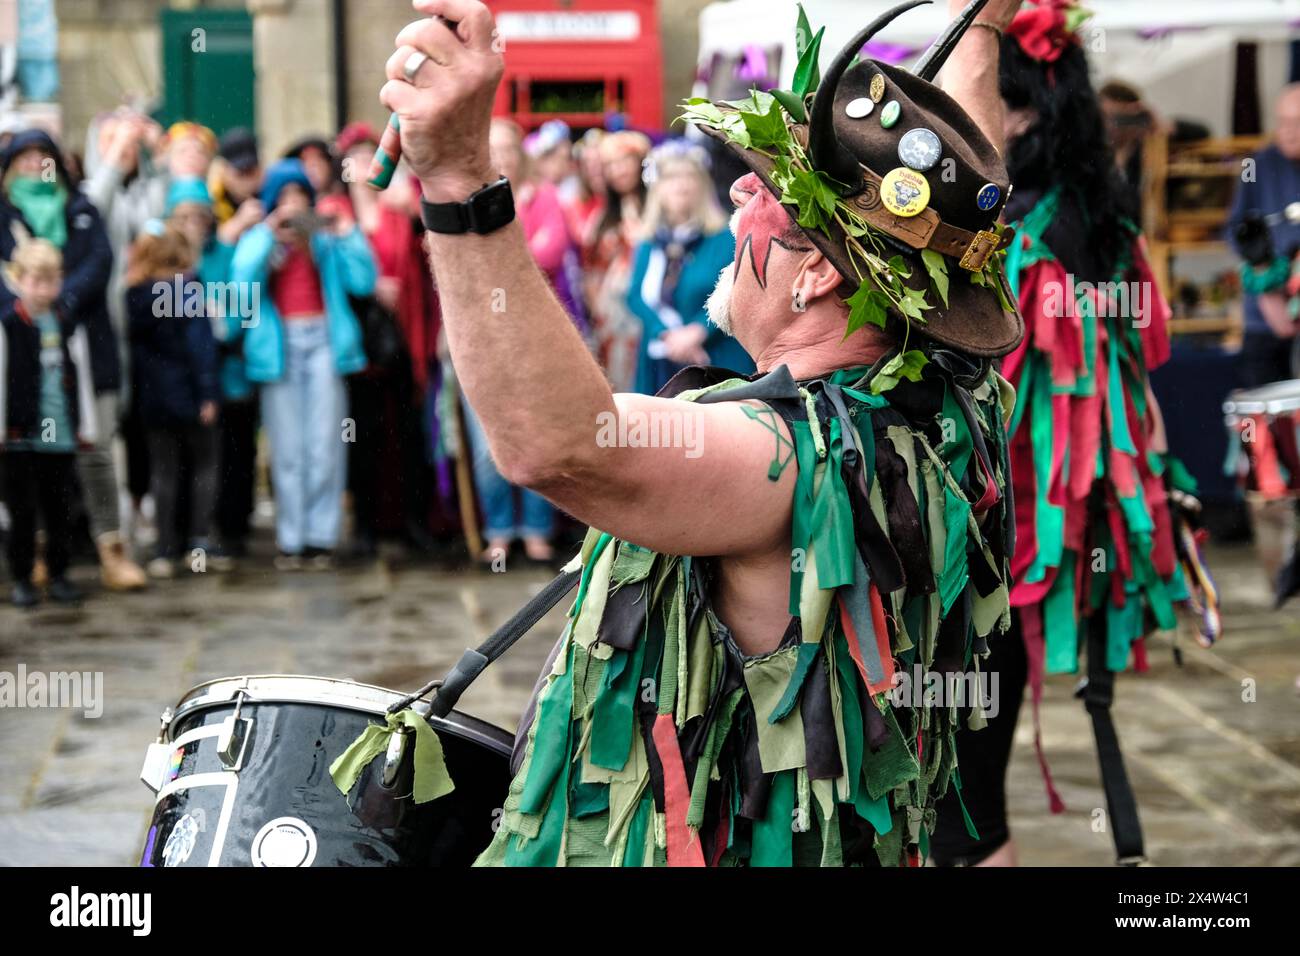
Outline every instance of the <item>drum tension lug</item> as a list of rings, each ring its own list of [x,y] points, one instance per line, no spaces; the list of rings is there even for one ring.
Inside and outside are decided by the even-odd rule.
[[[157,741],[159,743],[165,742],[173,716],[173,711],[171,707],[166,707],[160,716],[160,726]]]
[[[241,690],[238,694],[234,712],[223,720],[221,730],[217,739],[217,747],[218,755],[224,767],[229,771],[237,772],[241,769],[253,722],[252,718],[241,717],[240,712],[246,694]]]
[[[411,732],[409,728],[401,727],[390,736],[384,763],[381,780],[384,787],[391,789],[395,784],[406,750],[406,744]]]
[[[173,748],[166,743],[173,714],[173,710],[169,707],[164,709],[160,717],[160,727],[156,741],[148,746],[140,774],[140,779],[155,793],[159,792],[164,783],[165,776]]]

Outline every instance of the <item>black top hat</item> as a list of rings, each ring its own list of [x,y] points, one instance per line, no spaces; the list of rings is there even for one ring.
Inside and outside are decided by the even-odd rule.
[[[929,307],[912,328],[935,341],[978,357],[997,357],[1012,351],[1023,337],[1023,323],[1000,268],[998,253],[1012,241],[1013,233],[996,222],[1011,189],[1007,169],[997,151],[960,106],[931,81],[987,0],[974,0],[944,32],[911,72],[872,60],[853,61],[870,38],[900,14],[930,0],[912,0],[888,11],[857,34],[836,56],[816,89],[805,125],[786,115],[794,138],[804,149],[813,169],[829,177],[845,208],[866,223],[888,259],[901,254],[906,268],[899,275],[905,287],[925,292],[932,282],[922,257],[926,249],[943,255],[947,266],[947,300],[928,294]],[[872,277],[862,275],[862,244],[835,221],[804,232],[840,271],[850,292]],[[784,192],[773,180],[779,162],[770,152],[738,144],[721,125],[701,127],[725,143],[779,196]],[[714,104],[724,115],[738,111],[737,104]],[[894,321],[906,318],[891,310]]]

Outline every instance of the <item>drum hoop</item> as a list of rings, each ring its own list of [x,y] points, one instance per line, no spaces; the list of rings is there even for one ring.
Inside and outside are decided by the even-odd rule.
[[[277,674],[262,674],[219,678],[193,686],[174,707],[167,729],[169,739],[173,737],[173,730],[182,719],[194,713],[230,704],[243,692],[246,704],[279,703],[298,703],[337,707],[384,718],[388,706],[402,699],[405,695],[387,688],[348,680],[307,675]],[[509,752],[512,736],[497,726],[456,710],[443,718],[429,717],[429,702],[420,699],[412,704],[412,709],[433,722],[436,729],[441,725],[454,729],[456,733],[496,750]]]
[[[1300,410],[1300,380],[1283,380],[1255,388],[1233,391],[1222,404],[1225,415],[1284,414]]]

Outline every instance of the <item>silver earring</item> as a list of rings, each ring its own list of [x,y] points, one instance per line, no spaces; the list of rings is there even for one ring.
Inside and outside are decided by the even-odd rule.
[[[798,288],[792,291],[792,310],[796,312],[803,312],[805,309],[805,303],[802,293]]]

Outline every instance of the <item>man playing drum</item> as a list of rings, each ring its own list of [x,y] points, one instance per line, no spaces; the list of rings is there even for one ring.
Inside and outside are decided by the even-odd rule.
[[[1009,178],[990,135],[1000,135],[996,39],[1018,2],[973,3],[911,72],[855,56],[908,2],[864,29],[817,78],[817,35],[802,18],[794,89],[730,104],[688,103],[687,118],[728,145],[752,170],[732,186],[737,254],[710,301],[711,320],[741,341],[760,371],[747,379],[717,368],[687,368],[657,396],[614,394],[530,257],[507,190],[488,162],[488,124],[503,63],[490,11],[478,0],[415,0],[423,19],[400,33],[381,98],[399,117],[403,154],[423,185],[424,213],[451,355],[502,473],[589,523],[579,592],[521,738],[523,754],[494,841],[478,862],[496,865],[915,865],[926,855],[936,799],[961,780],[952,740],[959,724],[978,727],[995,702],[980,684],[980,660],[1008,624],[1008,562],[1013,536],[1004,422],[1014,398],[990,362],[1016,347],[1024,327],[1006,292],[1001,257],[1012,235],[997,224]],[[977,119],[931,81],[955,46],[961,98]]]

